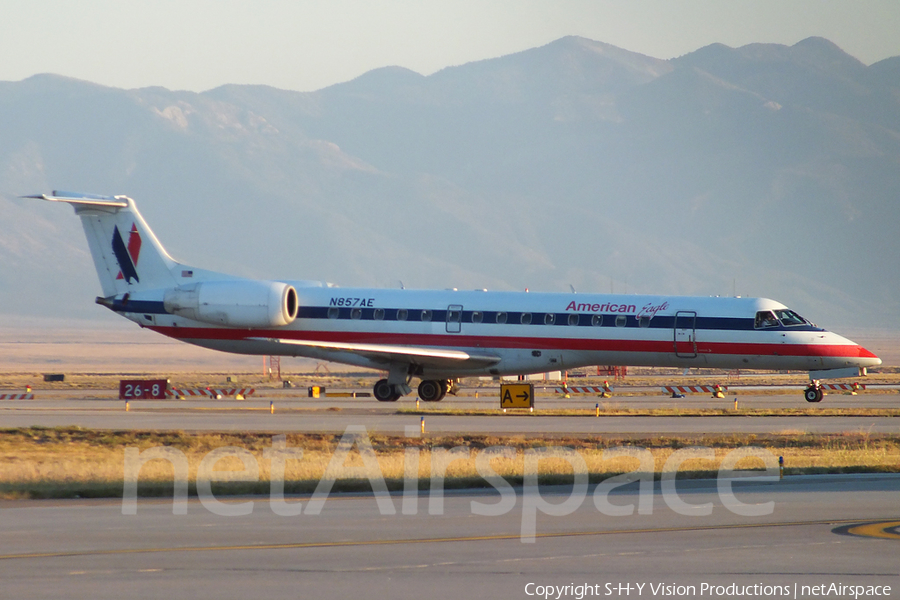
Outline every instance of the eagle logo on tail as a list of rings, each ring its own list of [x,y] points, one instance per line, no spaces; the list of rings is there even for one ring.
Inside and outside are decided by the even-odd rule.
[[[125,279],[129,284],[140,281],[136,269],[140,252],[142,240],[135,223],[131,229],[127,246],[124,241],[117,226],[114,229],[112,241],[112,248],[121,269],[116,278],[118,280]]]

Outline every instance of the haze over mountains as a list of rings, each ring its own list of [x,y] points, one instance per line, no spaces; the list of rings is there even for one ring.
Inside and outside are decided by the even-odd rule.
[[[755,44],[736,49],[716,44],[667,62],[582,38],[568,37],[533,50],[450,68],[426,77],[397,66],[374,70],[354,80],[307,94],[261,86],[228,85],[199,94],[155,88],[121,90],[51,75],[0,84],[0,315],[108,318],[91,300],[100,292],[79,223],[69,208],[16,197],[56,189],[130,195],[173,256],[198,266],[262,278],[325,279],[344,286],[475,288],[594,292],[767,296],[777,299],[828,327],[900,327],[900,56],[867,67],[826,40],[812,37],[793,46]]]

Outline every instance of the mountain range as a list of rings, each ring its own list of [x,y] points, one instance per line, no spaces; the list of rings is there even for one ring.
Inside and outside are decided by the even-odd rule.
[[[0,315],[95,319],[114,318],[92,302],[99,289],[79,222],[68,208],[18,197],[57,189],[131,196],[168,250],[179,259],[206,268],[262,278],[323,279],[345,286],[523,289],[554,291],[762,296],[776,299],[825,326],[900,330],[900,207],[900,56],[866,66],[824,38],[809,38],[791,46],[758,43],[734,49],[717,43],[671,60],[657,59],[584,38],[566,37],[539,48],[444,69],[427,77],[397,66],[376,69],[348,82],[305,94],[263,86],[227,85],[201,93],[152,88],[122,90],[49,74],[0,84]]]

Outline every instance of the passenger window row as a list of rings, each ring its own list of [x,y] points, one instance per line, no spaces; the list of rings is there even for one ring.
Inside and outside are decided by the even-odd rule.
[[[452,310],[446,311],[426,309],[420,310],[415,309],[351,308],[329,307],[327,311],[327,319],[374,320],[378,321],[389,320],[397,321],[442,322],[459,322],[509,324],[517,323],[524,325],[534,324],[599,327],[604,325],[624,328],[628,323],[628,315],[612,315],[569,313],[540,313],[520,312],[510,313],[502,311],[466,311]],[[650,316],[635,317],[638,326],[643,328],[650,327]]]

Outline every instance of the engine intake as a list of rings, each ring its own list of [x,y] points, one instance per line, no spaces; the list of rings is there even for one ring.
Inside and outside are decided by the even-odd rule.
[[[164,297],[164,308],[171,314],[210,324],[252,328],[280,327],[288,325],[295,320],[298,310],[298,297],[294,287],[281,282],[249,280],[227,280],[196,283],[167,290]]]

